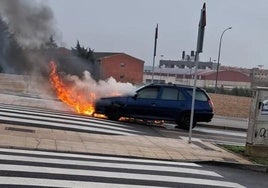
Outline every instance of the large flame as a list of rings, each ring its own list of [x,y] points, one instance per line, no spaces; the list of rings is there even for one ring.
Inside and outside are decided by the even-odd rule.
[[[90,91],[85,94],[84,92],[77,90],[73,84],[64,82],[63,80],[57,72],[57,67],[54,61],[50,61],[49,65],[50,67],[50,82],[55,90],[58,98],[59,99],[68,105],[74,108],[78,113],[82,114],[91,115],[94,111],[94,102],[96,99],[96,94]]]

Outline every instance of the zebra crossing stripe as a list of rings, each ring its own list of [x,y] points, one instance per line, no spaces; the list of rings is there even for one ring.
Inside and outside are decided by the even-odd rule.
[[[199,165],[194,163],[182,162],[165,161],[159,160],[142,159],[132,158],[115,157],[111,156],[107,156],[87,155],[78,154],[64,153],[56,152],[40,151],[28,150],[14,149],[0,148],[0,151],[5,152],[17,153],[24,154],[34,154],[39,156],[40,157],[44,156],[45,155],[63,157],[77,158],[86,159],[93,159],[108,160],[106,159],[113,161],[132,162],[146,163],[151,164],[155,164],[160,165],[158,164],[173,165],[185,166],[194,167],[202,167]]]
[[[43,168],[38,167],[28,166],[6,165],[1,164],[3,165],[0,165],[0,169],[4,169],[5,171],[28,172],[47,174],[54,174],[69,175],[82,176],[99,177],[103,179],[108,178],[116,178],[122,180],[124,179],[129,180],[136,180],[157,181],[161,180],[161,182],[174,183],[194,184],[197,185],[215,186],[226,187],[240,188],[244,187],[236,183],[224,181],[205,179],[196,178],[182,177],[172,176],[156,175],[140,174],[128,173],[112,172],[98,171],[90,170],[92,171],[87,170],[65,169],[55,168],[41,167]],[[43,181],[44,185],[48,185],[44,182]],[[17,181],[15,180],[14,184]]]
[[[2,160],[6,160],[23,161],[28,161],[40,163],[60,164],[85,166],[102,167],[114,168],[121,169],[125,169],[125,168],[129,169],[144,170],[144,169],[152,171],[173,172],[191,174],[203,175],[217,177],[222,177],[222,176],[212,171],[201,170],[197,169],[185,168],[179,167],[175,167],[167,166],[169,167],[161,166],[149,165],[129,164],[118,163],[100,162],[83,161],[75,160],[66,160],[52,159],[44,158],[30,157],[26,157],[7,155],[0,155],[0,159]],[[3,169],[6,169],[5,166],[1,166],[1,163],[0,166],[1,167],[3,167]],[[51,171],[55,172],[55,169]]]
[[[41,186],[54,187],[71,188],[69,187],[76,188],[89,188],[91,187],[98,188],[142,188],[155,187],[155,186],[145,185],[147,186],[138,185],[134,185],[126,184],[128,185],[122,184],[107,183],[97,182],[88,182],[78,181],[80,182],[75,181],[61,180],[41,179],[31,178],[11,177],[0,177],[0,185],[14,185]],[[160,187],[156,186],[160,188],[162,187]]]
[[[41,126],[45,124],[47,126],[51,126],[61,128],[70,128],[83,131],[96,131],[104,133],[114,134],[119,135],[124,135],[133,136],[137,134],[134,134],[122,131],[110,130],[103,128],[100,127],[98,128],[92,126],[84,127],[86,126],[73,125],[69,125],[62,123],[53,122],[43,121],[45,122],[38,120],[30,120],[30,121],[26,119],[22,116],[21,118],[13,117],[11,118],[3,116],[0,116],[1,117],[1,121],[12,121],[12,122],[16,121],[22,123],[29,123],[29,122],[33,124]],[[126,131],[130,131],[132,130],[128,130]]]
[[[7,108],[3,109],[0,109],[1,113],[4,112],[8,112],[17,114],[20,113],[27,115],[32,115],[45,117],[49,117],[61,119],[61,118],[71,120],[85,121],[95,123],[100,123],[108,125],[113,125],[121,127],[125,127],[125,125],[120,124],[112,122],[108,120],[102,119],[100,122],[100,120],[93,117],[85,116],[74,114],[64,112],[60,112],[46,111],[43,110],[41,111],[37,109],[30,109],[24,108],[19,110],[17,109],[12,109]],[[55,120],[54,118],[53,120]]]
[[[247,134],[246,132],[237,131],[235,132],[229,132],[228,130],[228,132],[224,130],[215,130],[207,129],[200,127],[195,127],[195,131],[197,131],[207,133],[217,134],[226,135],[235,136],[245,138]]]

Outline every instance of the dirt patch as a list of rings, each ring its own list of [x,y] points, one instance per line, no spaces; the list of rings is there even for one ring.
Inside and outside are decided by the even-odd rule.
[[[243,97],[227,95],[217,94],[209,93],[210,96],[214,104],[214,111],[216,115],[226,116],[231,117],[243,118],[247,118],[249,117],[249,113],[251,101],[251,98],[247,97]]]

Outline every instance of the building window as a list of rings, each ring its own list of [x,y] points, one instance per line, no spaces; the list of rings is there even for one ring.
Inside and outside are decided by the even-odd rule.
[[[124,79],[124,75],[120,75],[120,79]]]
[[[121,63],[120,66],[120,67],[124,68],[122,67],[125,67],[125,63]]]

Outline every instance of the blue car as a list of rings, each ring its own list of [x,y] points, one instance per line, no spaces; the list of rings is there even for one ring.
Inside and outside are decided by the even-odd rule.
[[[170,84],[149,84],[137,90],[135,95],[131,96],[110,97],[104,98],[99,99],[95,104],[95,113],[99,114],[103,114],[107,116],[109,120],[119,120],[120,117],[127,117],[140,119],[153,120],[159,120],[172,121],[177,123],[178,127],[185,129],[189,129],[190,123],[190,118],[192,99],[193,87],[189,86]],[[193,127],[195,126],[197,122],[209,122],[213,117],[213,104],[209,96],[204,90],[200,88],[196,88],[196,91]]]

